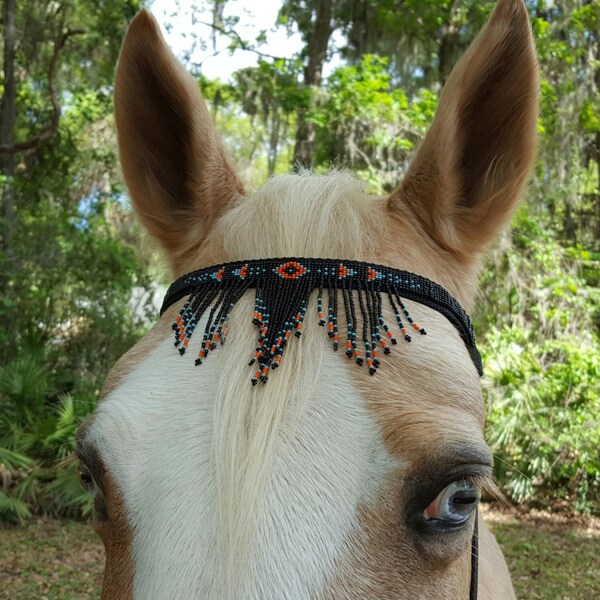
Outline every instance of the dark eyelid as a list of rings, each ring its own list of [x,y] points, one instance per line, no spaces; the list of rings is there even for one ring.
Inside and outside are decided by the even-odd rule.
[[[419,469],[419,473],[415,474],[418,480],[424,481],[439,482],[450,479],[449,483],[464,475],[486,476],[490,475],[493,467],[493,457],[489,449],[484,443],[464,442],[453,442],[442,445]]]
[[[408,518],[423,511],[438,495],[445,487],[456,481],[463,479],[478,482],[491,481],[493,460],[490,450],[482,443],[454,442],[443,446],[423,464],[422,462],[416,471],[407,475],[405,513]]]
[[[426,502],[425,507],[429,502],[433,501],[442,490],[453,482],[462,480],[475,481],[483,481],[491,479],[492,470],[490,466],[486,464],[476,463],[464,463],[446,467],[433,473],[426,477],[420,478],[415,481],[415,485],[411,486],[414,496],[418,497],[420,502]]]
[[[439,454],[445,455],[454,465],[469,464],[486,466],[491,469],[493,466],[493,457],[490,450],[484,443],[453,443],[443,446]]]
[[[94,478],[97,485],[103,489],[105,480],[105,466],[96,447],[86,439],[89,431],[89,424],[85,422],[77,431],[75,436],[76,440],[75,449],[75,453],[78,458]]]

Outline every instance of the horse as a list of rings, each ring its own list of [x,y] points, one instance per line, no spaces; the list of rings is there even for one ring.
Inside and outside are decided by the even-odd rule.
[[[320,175],[305,171],[272,177],[260,190],[247,194],[228,158],[197,85],[168,47],[152,14],[142,9],[128,28],[117,65],[114,102],[121,166],[135,211],[148,232],[162,245],[175,279],[196,291],[176,286],[154,328],[111,369],[94,415],[78,430],[76,447],[83,484],[95,500],[94,525],[107,550],[102,600],[207,599],[507,599],[515,597],[503,554],[477,509],[482,491],[492,487],[492,455],[484,440],[485,411],[479,375],[465,333],[477,293],[477,277],[486,247],[508,222],[524,188],[535,157],[539,68],[524,0],[499,0],[491,17],[447,79],[433,123],[395,191],[385,196],[370,196],[361,182],[342,170]],[[302,336],[292,336],[276,371],[265,362],[250,383],[257,331],[266,338],[263,292],[248,286],[248,268],[266,272],[265,294],[277,299],[271,312],[286,308],[293,280],[312,270],[342,279],[358,272],[355,290],[329,282],[329,306],[342,314],[343,296],[350,322],[328,320],[336,342],[348,335],[350,361],[332,349],[322,328],[328,291],[305,285],[298,317],[284,323]],[[369,367],[355,365],[356,337],[349,328],[375,327]],[[412,343],[405,343],[406,332],[385,332],[399,338],[390,353],[382,353],[382,327],[397,318],[414,327]],[[406,288],[405,301],[371,282],[383,274]],[[422,284],[447,295],[436,305],[408,292]],[[183,339],[188,350],[201,350],[196,362],[172,348]],[[453,320],[443,308],[463,306],[466,314]],[[241,281],[220,289],[223,272]],[[283,345],[277,341],[268,360],[279,361]],[[268,353],[259,343],[257,355],[261,361]],[[380,300],[383,289],[395,306]]]

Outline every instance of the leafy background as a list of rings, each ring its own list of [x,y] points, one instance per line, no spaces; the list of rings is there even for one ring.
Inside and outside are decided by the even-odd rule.
[[[62,114],[49,139],[26,150],[0,154],[1,187],[0,322],[0,521],[19,522],[40,514],[81,518],[90,513],[90,502],[78,484],[75,465],[69,461],[75,429],[92,413],[105,372],[146,330],[153,311],[150,300],[156,285],[168,277],[156,251],[134,221],[118,170],[112,106],[114,64],[126,24],[144,3],[130,0],[79,1],[5,0],[1,34],[4,46],[14,48],[14,58],[3,61],[0,147],[33,139],[52,122],[52,88]],[[496,477],[512,502],[600,514],[600,186],[600,2],[560,0],[527,2],[541,63],[542,93],[539,123],[540,149],[532,183],[508,233],[492,248],[484,271],[476,325],[486,365],[484,385],[488,411],[487,438],[496,456]],[[283,0],[276,27],[300,32],[306,46],[291,59],[268,55],[263,36],[244,40],[237,31],[237,17],[227,16],[232,0],[197,1],[195,5],[208,11],[215,36],[256,55],[256,65],[236,71],[230,81],[208,80],[190,58],[188,63],[247,185],[254,187],[298,161],[324,169],[334,164],[353,169],[376,193],[393,190],[432,119],[441,87],[450,69],[490,13],[494,3],[465,0]],[[59,39],[68,30],[70,34],[59,53],[53,78],[47,75]],[[11,4],[16,25],[12,35],[7,25]],[[10,116],[11,94],[17,111]]]

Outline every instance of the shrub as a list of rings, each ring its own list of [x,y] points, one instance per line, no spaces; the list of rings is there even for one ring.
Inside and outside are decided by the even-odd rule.
[[[565,501],[575,510],[585,512],[600,512],[600,415],[597,407],[600,394],[600,349],[590,336],[586,339],[570,336],[560,340],[552,339],[543,344],[532,343],[525,331],[515,327],[505,327],[488,335],[486,341],[486,394],[489,408],[488,425],[488,440],[496,456],[496,476],[509,496],[518,502],[531,501],[541,504]]]
[[[45,358],[25,354],[0,369],[0,521],[21,522],[34,514],[76,517],[88,515],[92,507],[91,499],[79,485],[75,463],[67,460],[73,453],[75,431],[87,418],[95,406],[97,396],[94,385],[86,384],[82,380],[68,393],[56,391],[56,385],[60,378],[52,375],[44,364]]]
[[[498,249],[483,277],[485,299],[478,313],[479,330],[484,332],[481,343],[486,365],[484,389],[488,407],[488,440],[496,457],[496,476],[504,491],[516,502],[532,502],[543,505],[562,503],[577,511],[600,513],[600,345],[598,335],[598,310],[600,295],[597,285],[600,268],[598,257],[579,248],[564,248],[522,213],[517,219],[512,244]]]

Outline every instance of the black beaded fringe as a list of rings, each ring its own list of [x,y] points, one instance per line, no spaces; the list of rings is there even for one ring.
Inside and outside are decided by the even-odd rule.
[[[366,364],[371,375],[375,374],[380,364],[380,352],[389,353],[391,345],[397,344],[397,335],[409,343],[414,332],[425,336],[425,330],[413,320],[404,303],[406,299],[431,307],[445,316],[454,325],[467,347],[478,372],[482,375],[482,365],[469,317],[457,301],[441,286],[424,277],[388,267],[359,262],[327,259],[286,258],[234,262],[207,268],[187,274],[173,283],[167,292],[161,310],[161,315],[172,305],[183,298],[188,297],[173,324],[176,345],[183,356],[189,346],[191,337],[203,315],[208,314],[195,365],[201,365],[210,352],[225,341],[228,318],[234,306],[249,288],[255,288],[256,294],[253,321],[259,331],[257,346],[249,365],[256,367],[251,384],[267,381],[270,370],[278,367],[291,336],[301,337],[309,300],[312,293],[317,290],[317,308],[319,324],[326,329],[334,350],[338,350],[341,341],[338,326],[338,318],[342,319],[341,310],[346,320],[345,354],[359,365]],[[396,323],[392,326],[383,319],[383,304],[387,301],[394,312]]]

